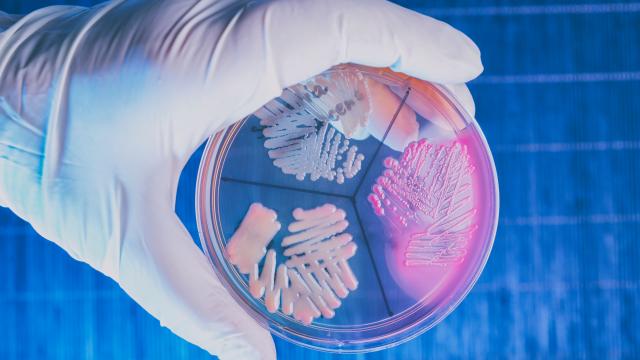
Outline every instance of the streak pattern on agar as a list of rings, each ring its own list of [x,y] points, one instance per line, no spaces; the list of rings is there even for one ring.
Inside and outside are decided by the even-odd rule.
[[[466,253],[466,245],[476,227],[474,217],[477,212],[473,204],[472,172],[475,168],[470,164],[466,146],[456,142],[449,145],[436,146],[424,139],[408,145],[399,161],[388,157],[384,162],[386,169],[376,182],[368,199],[377,215],[386,218],[394,229],[401,233],[409,232],[409,240],[405,253],[405,266],[444,265],[462,261]]]
[[[249,290],[254,298],[263,298],[268,311],[272,313],[281,308],[284,314],[293,316],[298,321],[308,324],[320,316],[331,318],[335,316],[335,311],[341,304],[341,300],[358,287],[358,282],[348,263],[349,259],[354,256],[357,248],[350,234],[344,232],[348,226],[345,212],[329,204],[310,210],[296,209],[293,213],[295,221],[288,228],[290,234],[282,240],[285,255],[289,259],[283,264],[277,264],[276,253],[273,249],[268,251],[261,270],[259,266],[262,256],[253,263],[249,278]],[[263,239],[269,235],[269,243],[275,234],[270,232],[268,228],[263,227],[264,233],[256,238]],[[242,223],[250,224],[258,220],[250,216],[254,203]],[[270,220],[272,214],[267,213]],[[246,245],[250,248],[254,245]],[[258,246],[265,242],[261,241]]]
[[[334,72],[317,76],[291,88],[299,96],[303,98],[309,110],[318,120],[330,122],[348,138],[362,139],[368,136],[367,128],[372,107],[370,101],[368,80],[359,72]]]
[[[347,179],[352,178],[360,171],[364,155],[358,153],[358,148],[354,145],[330,124],[330,120],[320,120],[316,115],[311,113],[307,100],[287,88],[279,99],[272,100],[255,114],[261,119],[260,124],[264,127],[263,134],[266,138],[264,145],[268,150],[268,154],[275,166],[281,169],[284,174],[295,175],[298,180],[303,181],[308,174],[312,182],[322,178],[342,184]],[[347,110],[352,102],[347,102],[340,109]]]

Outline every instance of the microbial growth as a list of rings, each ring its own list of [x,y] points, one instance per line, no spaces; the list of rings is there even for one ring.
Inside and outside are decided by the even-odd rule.
[[[318,208],[307,211],[300,209],[294,210],[293,215],[296,221],[289,225],[289,230],[292,234],[283,239],[282,244],[285,248],[284,255],[289,257],[286,263],[288,268],[295,269],[303,281],[311,290],[314,297],[313,301],[325,318],[332,318],[334,314],[333,310],[341,305],[337,297],[345,298],[349,292],[357,288],[357,280],[347,261],[356,254],[357,247],[350,234],[344,232],[348,225],[345,212],[331,204],[327,204]]]
[[[263,249],[273,238],[276,232],[274,212],[254,203],[243,220],[238,232],[243,231],[239,236],[234,235],[228,246],[234,245],[239,251],[241,245],[247,248],[246,258],[240,259],[236,258],[232,263],[246,265],[251,262],[251,271],[242,273],[249,273],[249,291],[256,298],[263,298],[267,310],[272,313],[280,309],[284,314],[293,316],[296,320],[308,324],[320,316],[331,318],[335,316],[335,311],[341,304],[341,300],[358,287],[358,281],[348,263],[349,259],[355,255],[357,248],[350,234],[344,232],[348,226],[345,212],[330,204],[309,210],[297,209],[293,211],[294,222],[289,225],[288,230],[290,234],[281,241],[287,261],[283,264],[277,264],[276,252],[272,249],[267,252],[262,269],[258,269],[264,255],[264,251],[256,259],[257,249]],[[260,234],[254,234],[255,244],[247,242],[243,227],[251,227]],[[266,216],[262,220],[259,215]]]
[[[254,203],[250,207],[239,227],[229,241],[226,249],[231,263],[238,267],[239,271],[247,275],[252,272],[255,264],[259,263],[266,252],[266,247],[282,226],[277,220],[277,215],[274,211],[269,209],[258,203]]]
[[[477,211],[473,205],[472,169],[466,147],[458,142],[447,145],[434,145],[425,140],[412,143],[407,147],[399,160],[388,158],[384,161],[385,170],[374,185],[368,199],[377,215],[384,218],[392,231],[404,238],[408,236],[409,240],[406,245],[404,262],[406,266],[443,265],[462,260],[466,252],[465,248],[468,240],[475,229],[474,216]]]
[[[457,306],[477,280],[493,246],[499,205],[494,164],[481,130],[450,89],[388,70],[345,64],[286,88],[275,100],[211,137],[204,151],[198,179],[197,216],[202,244],[218,277],[239,304],[273,334],[304,347],[343,353],[358,353],[395,345],[433,327]],[[251,211],[254,203],[263,203],[267,208]],[[251,248],[246,253],[240,250],[230,251],[234,246]]]
[[[359,72],[342,72],[338,71],[325,73],[292,87],[291,90],[304,100],[310,113],[323,122],[329,122],[348,138],[361,139],[368,137],[367,129],[372,105],[369,96],[369,81]]]
[[[291,90],[286,90],[279,99],[273,100],[266,105],[256,114],[260,119],[260,124],[264,127],[263,134],[266,138],[264,145],[275,166],[281,169],[284,174],[294,175],[298,180],[302,181],[308,176],[313,182],[321,178],[341,184],[347,179],[353,178],[360,170],[364,155],[358,152],[357,146],[351,144],[349,140],[333,126],[329,120],[320,120],[317,115],[312,114],[309,107],[305,106],[305,100]],[[345,111],[351,102],[344,106]]]

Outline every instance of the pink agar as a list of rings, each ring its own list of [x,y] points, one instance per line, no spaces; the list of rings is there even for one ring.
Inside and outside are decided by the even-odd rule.
[[[489,201],[489,194],[481,194],[482,176],[476,169],[483,167],[481,138],[469,129],[464,129],[455,140],[444,143],[433,143],[425,139],[409,144],[399,159],[387,158],[384,163],[386,169],[373,186],[368,199],[374,211],[382,220],[391,240],[385,244],[385,257],[392,278],[406,293],[416,299],[444,296],[465,278],[475,256],[469,256],[480,250],[485,240],[474,237],[486,229],[480,227],[491,226],[481,217],[491,215],[481,212],[483,201]]]

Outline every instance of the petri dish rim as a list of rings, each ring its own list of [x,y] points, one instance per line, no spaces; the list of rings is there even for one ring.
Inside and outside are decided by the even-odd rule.
[[[465,129],[471,126],[473,136],[477,136],[483,151],[480,152],[483,162],[490,167],[483,172],[491,174],[486,178],[493,183],[491,208],[486,210],[493,219],[485,244],[481,250],[482,256],[475,261],[470,277],[456,287],[457,291],[450,294],[440,302],[447,306],[435,306],[427,312],[421,314],[409,324],[399,326],[398,322],[411,318],[428,305],[419,300],[412,306],[390,317],[361,325],[333,325],[329,326],[314,324],[305,327],[306,330],[313,330],[324,334],[351,333],[355,331],[361,333],[388,328],[388,330],[359,339],[340,340],[309,335],[307,332],[297,331],[286,324],[296,322],[278,310],[277,315],[281,321],[267,320],[259,307],[264,301],[250,297],[246,282],[233,266],[224,260],[224,246],[223,237],[218,230],[221,226],[212,224],[213,218],[220,220],[219,207],[216,201],[219,192],[220,178],[229,149],[235,137],[231,132],[237,133],[251,115],[213,135],[207,143],[199,168],[196,191],[196,212],[198,229],[202,246],[218,277],[237,302],[260,324],[276,336],[304,347],[316,350],[338,353],[358,353],[375,351],[392,347],[411,340],[437,325],[453,311],[469,293],[481,274],[488,260],[494,242],[497,229],[499,209],[499,188],[495,164],[485,137],[477,123],[464,109],[456,98],[443,86],[418,80],[417,84],[408,76],[394,73],[387,69],[373,69],[356,65],[356,70],[378,79],[389,81],[407,87],[425,86],[446,103],[450,112],[444,117],[458,133],[459,126],[450,122],[455,115],[466,124]],[[215,190],[212,185],[214,172],[218,174]],[[344,71],[341,66],[327,72]],[[235,275],[230,278],[224,274],[231,274]]]

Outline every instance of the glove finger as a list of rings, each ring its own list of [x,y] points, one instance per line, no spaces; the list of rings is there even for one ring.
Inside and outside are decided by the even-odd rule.
[[[467,36],[445,23],[385,1],[370,1],[365,4],[360,1],[279,0],[248,7],[240,16],[219,50],[220,56],[212,59],[210,75],[213,82],[220,78],[229,92],[234,90],[233,85],[240,85],[250,96],[250,105],[238,110],[244,115],[277,95],[283,88],[297,83],[340,63],[356,63],[370,66],[383,67],[391,66],[395,70],[422,79],[439,83],[463,83],[475,78],[483,70],[478,48]],[[239,68],[227,76],[220,74],[234,66]],[[261,39],[248,46],[247,39]]]
[[[248,8],[225,45],[238,51],[264,55],[252,60],[263,59],[280,81],[279,88],[291,85],[314,75],[336,64],[349,62],[378,67],[390,66],[395,70],[426,80],[441,83],[457,83],[466,82],[478,76],[482,69],[479,50],[475,44],[464,34],[445,23],[385,1],[374,0],[364,3],[357,0],[322,1],[314,0],[279,0]],[[243,39],[261,39],[261,45],[249,47]]]
[[[394,150],[402,152],[409,143],[417,140],[419,133],[419,126],[414,109],[408,106],[400,106],[405,95],[400,90],[396,93],[385,85],[371,81],[369,84],[372,108],[368,129],[374,137],[381,141]],[[393,127],[387,132],[391,121],[394,122]]]
[[[155,216],[148,214],[148,207],[153,208],[157,215],[162,214],[149,202],[145,202],[146,209],[141,209],[140,215],[128,220],[134,226],[140,226],[140,231],[134,231],[136,238],[125,239],[122,251],[119,282],[123,289],[139,304],[165,326],[184,339],[199,346],[222,359],[276,359],[275,348],[269,332],[263,328],[240,307],[221,284],[205,256],[195,244],[182,224],[171,210],[165,208],[167,216]]]
[[[190,150],[194,149],[219,128],[241,119],[280,94],[283,88],[298,83],[340,63],[356,63],[371,66],[392,68],[418,78],[441,83],[461,83],[471,80],[483,70],[478,49],[468,37],[445,23],[406,9],[386,1],[376,0],[364,2],[356,0],[279,0],[257,3],[240,9],[228,22],[217,41],[207,48],[203,41],[207,32],[221,26],[207,26],[206,22],[189,27],[190,33],[181,47],[195,50],[187,56],[179,56],[168,64],[201,63],[201,55],[206,57],[206,66],[193,66],[198,69],[205,69],[202,95],[189,95],[189,109],[198,109],[199,116],[192,110],[187,113],[191,118],[189,127],[184,127],[184,116],[173,116],[180,142]],[[181,86],[181,90],[172,92],[175,97],[185,98],[187,94],[195,94]]]
[[[462,83],[460,84],[447,84],[443,85],[446,89],[450,91],[458,101],[471,117],[475,117],[476,108],[474,100],[472,95],[469,89],[466,84]]]

